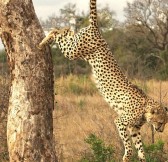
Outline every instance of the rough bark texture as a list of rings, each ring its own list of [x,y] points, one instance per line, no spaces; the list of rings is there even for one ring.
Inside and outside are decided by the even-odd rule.
[[[40,51],[37,46],[44,36],[43,31],[41,27],[34,11],[33,5],[31,0],[0,0],[0,34],[7,53],[9,66],[11,71],[11,83],[8,114],[7,133],[8,147],[10,159],[11,162],[51,162],[57,161],[55,155],[54,149],[52,113],[54,105],[53,86],[53,70],[50,49],[46,47],[45,51]]]

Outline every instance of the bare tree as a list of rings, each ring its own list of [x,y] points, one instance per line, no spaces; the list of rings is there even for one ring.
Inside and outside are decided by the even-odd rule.
[[[109,6],[107,5],[104,7],[99,9],[98,12],[98,20],[100,29],[105,32],[106,31],[108,31],[113,29],[120,23],[115,19],[114,18],[114,17],[116,13],[114,11],[110,10]]]
[[[160,50],[162,51],[167,50],[168,44],[168,1],[166,0],[136,0],[132,3],[128,3],[127,6],[127,8],[125,8],[125,11],[127,19],[127,23],[136,26],[136,30],[145,36],[146,39],[152,44],[154,49]]]
[[[41,23],[44,28],[48,30],[49,29],[57,27],[58,28],[67,26],[76,25],[76,5],[72,3],[70,3],[66,4],[61,10],[60,8],[60,15],[52,14],[52,15],[48,17],[46,21],[42,21],[41,19]]]
[[[10,90],[8,114],[7,131],[7,135],[8,149],[11,162],[15,161],[44,162],[48,161],[53,162],[57,161],[55,155],[53,137],[53,127],[52,112],[54,107],[53,82],[53,71],[51,54],[48,46],[42,52],[36,47],[44,36],[43,31],[41,27],[34,11],[33,5],[31,0],[0,0],[0,35],[6,50],[11,74],[11,86]]]

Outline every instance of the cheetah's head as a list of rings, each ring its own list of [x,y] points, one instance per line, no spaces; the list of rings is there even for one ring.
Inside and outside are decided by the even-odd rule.
[[[156,131],[161,132],[165,131],[164,130],[165,125],[168,121],[168,108],[166,107],[161,106],[159,103],[155,102],[147,104],[147,107],[145,115],[147,122],[151,123]]]

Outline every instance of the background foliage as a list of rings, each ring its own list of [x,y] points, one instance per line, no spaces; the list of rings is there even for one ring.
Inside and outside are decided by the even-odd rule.
[[[120,22],[115,19],[115,13],[107,6],[98,10],[99,22],[100,29],[102,33],[119,64],[128,77],[134,78],[134,77],[142,79],[150,79],[152,78],[166,80],[168,77],[168,10],[168,1],[164,0],[163,1],[153,0],[135,0],[131,3],[128,3],[126,8],[124,9],[126,18],[124,22]],[[56,15],[54,14],[50,16],[45,20],[40,20],[43,27],[46,32],[51,30],[51,28],[67,26],[71,26],[76,32],[81,28],[89,24],[89,15],[83,12],[77,13],[76,5],[72,3],[67,3],[60,11],[60,15]],[[71,73],[76,74],[86,74],[90,73],[90,68],[86,62],[80,60],[74,61],[70,61],[65,58],[64,57],[56,46],[52,50],[55,69],[55,75],[57,76],[66,75]],[[4,51],[0,51],[0,63],[1,67],[3,62],[7,61],[4,57]]]

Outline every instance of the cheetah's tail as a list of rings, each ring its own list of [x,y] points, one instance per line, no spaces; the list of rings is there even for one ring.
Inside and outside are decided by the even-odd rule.
[[[91,25],[93,25],[97,26],[97,11],[96,4],[96,0],[90,0],[90,21]]]

